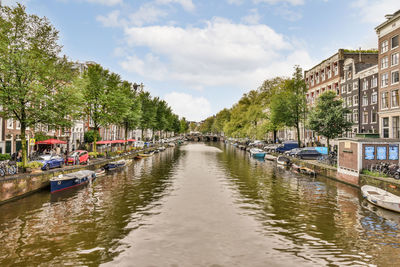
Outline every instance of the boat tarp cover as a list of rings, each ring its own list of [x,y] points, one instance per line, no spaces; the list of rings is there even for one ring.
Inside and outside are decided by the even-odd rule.
[[[76,172],[63,175],[63,177],[64,179],[68,177],[69,178],[80,178],[80,179],[88,176],[92,176],[95,172],[90,170],[82,170],[77,172]]]

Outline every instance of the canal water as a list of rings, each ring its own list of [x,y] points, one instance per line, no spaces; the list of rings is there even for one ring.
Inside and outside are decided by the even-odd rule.
[[[171,148],[150,158],[138,160],[125,169],[99,178],[91,185],[75,190],[52,196],[48,191],[42,191],[22,199],[0,206],[0,266],[57,266],[61,265],[82,266],[321,266],[369,265],[390,266],[400,266],[400,215],[374,207],[362,201],[358,189],[320,177],[315,178],[301,175],[277,167],[274,163],[255,160],[244,152],[224,144],[190,144],[176,148]]]

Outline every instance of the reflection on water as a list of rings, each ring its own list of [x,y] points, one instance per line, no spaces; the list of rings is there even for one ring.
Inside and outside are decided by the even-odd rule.
[[[192,144],[175,149],[171,149],[150,158],[135,161],[130,167],[107,175],[96,180],[93,185],[51,196],[46,190],[20,200],[0,206],[0,238],[2,242],[0,266],[17,265],[98,265],[103,263],[121,266],[275,266],[368,265],[391,266],[400,264],[400,215],[374,206],[362,200],[358,189],[320,177],[314,178],[293,173],[272,163],[250,158],[247,153],[228,146],[218,145]]]

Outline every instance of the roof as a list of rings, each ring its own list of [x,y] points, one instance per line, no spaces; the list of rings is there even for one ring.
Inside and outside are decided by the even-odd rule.
[[[387,20],[376,27],[375,28],[376,31],[378,32],[380,29],[384,27],[390,23],[394,20],[400,17],[400,10],[399,10],[392,14],[389,14],[385,16]]]

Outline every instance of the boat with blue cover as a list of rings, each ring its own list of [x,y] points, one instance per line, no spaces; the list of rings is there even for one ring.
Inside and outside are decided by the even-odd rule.
[[[258,148],[252,148],[251,150],[250,148],[250,153],[253,157],[260,158],[264,158],[266,154],[266,152]]]
[[[94,171],[88,170],[82,170],[80,171],[79,171],[67,174],[63,174],[53,178],[50,181],[51,193],[55,193],[61,191],[82,185],[90,182],[96,178],[96,174]]]
[[[108,171],[112,170],[122,167],[126,165],[126,161],[124,160],[120,160],[118,161],[110,162],[104,166],[105,171],[106,170],[110,170]]]

